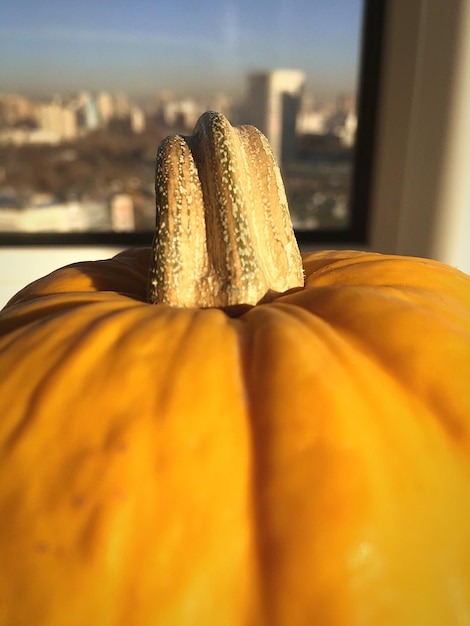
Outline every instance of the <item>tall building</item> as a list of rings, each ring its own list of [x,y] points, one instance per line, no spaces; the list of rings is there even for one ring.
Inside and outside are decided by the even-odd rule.
[[[97,106],[100,122],[102,126],[107,126],[109,122],[114,115],[114,105],[112,96],[108,92],[102,91],[97,94],[96,100]]]
[[[75,111],[71,108],[66,107],[58,102],[51,102],[53,103],[40,105],[39,110],[40,129],[48,133],[58,141],[71,140],[77,138],[77,124]]]
[[[253,74],[249,77],[249,87],[247,107],[247,122],[255,126],[265,134],[269,141],[276,157],[279,162],[285,162],[294,158],[296,151],[296,127],[297,115],[300,107],[305,81],[304,72],[297,70],[277,69],[272,71]]]
[[[35,117],[35,108],[32,102],[24,97],[16,94],[0,94],[0,125],[13,126],[19,122],[26,120],[33,120]]]
[[[131,107],[128,95],[124,92],[118,92],[114,97],[114,115],[118,118],[126,118],[129,116]]]
[[[99,113],[96,100],[89,92],[82,91],[78,95],[76,105],[81,127],[87,132],[89,132],[97,129],[99,125]]]
[[[145,119],[145,115],[143,111],[140,107],[136,106],[132,106],[130,113],[130,123],[131,129],[133,133],[141,133],[145,131],[145,126],[146,124]]]

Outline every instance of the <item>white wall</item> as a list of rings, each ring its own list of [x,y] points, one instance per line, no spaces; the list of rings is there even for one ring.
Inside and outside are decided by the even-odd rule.
[[[0,308],[20,289],[34,280],[41,277],[62,266],[79,261],[100,259],[112,257],[119,252],[119,248],[107,247],[58,247],[41,248],[29,247],[13,248],[5,247],[0,249]]]
[[[375,164],[370,247],[379,251],[436,258],[470,274],[470,2],[464,0],[389,0],[385,39],[385,61],[382,76],[381,102],[379,110],[379,133]]]

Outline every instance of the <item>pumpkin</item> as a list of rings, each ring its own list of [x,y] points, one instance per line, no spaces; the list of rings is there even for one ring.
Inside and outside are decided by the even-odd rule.
[[[431,260],[356,251],[320,251],[303,256],[300,276],[296,249],[286,222],[285,204],[268,148],[251,139],[243,146],[243,130],[223,130],[223,144],[235,145],[230,172],[239,172],[248,200],[255,184],[246,154],[251,148],[269,172],[271,192],[258,185],[276,234],[274,243],[253,228],[252,244],[243,239],[250,211],[239,201],[239,217],[219,221],[207,214],[205,184],[185,174],[186,162],[205,145],[216,164],[222,160],[214,138],[199,138],[226,123],[219,116],[204,119],[197,134],[176,149],[163,145],[156,185],[161,186],[158,237],[152,248],[130,249],[108,260],[79,263],[60,269],[21,290],[0,313],[0,466],[0,626],[265,626],[416,626],[462,626],[470,622],[470,278],[457,270]],[[188,190],[203,197],[194,210],[207,226],[185,241]],[[204,303],[170,303],[189,264],[194,281],[187,291]],[[217,304],[212,303],[203,274],[212,276]],[[232,196],[239,200],[243,193],[222,195],[222,209]],[[290,280],[281,284],[275,260]],[[166,196],[178,198],[173,216]],[[242,266],[251,268],[245,290]],[[172,192],[178,165],[184,168]],[[202,246],[194,258],[187,247]],[[222,246],[224,227],[231,245]],[[220,299],[220,291],[241,297]],[[253,281],[259,285],[259,294],[251,294]]]

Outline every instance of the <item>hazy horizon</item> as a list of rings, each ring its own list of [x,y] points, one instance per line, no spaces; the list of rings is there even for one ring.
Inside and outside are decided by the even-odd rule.
[[[236,97],[243,93],[247,74],[253,71],[273,69],[277,67],[299,69],[306,73],[308,90],[325,97],[339,93],[356,91],[363,0],[266,0],[259,6],[251,0],[198,0],[162,1],[140,0],[130,3],[119,0],[84,0],[79,4],[47,0],[38,4],[32,0],[17,0],[0,10],[0,92],[17,92],[30,97],[87,90],[124,91],[138,98],[149,97],[167,88],[177,95],[192,95],[196,97],[221,93]]]

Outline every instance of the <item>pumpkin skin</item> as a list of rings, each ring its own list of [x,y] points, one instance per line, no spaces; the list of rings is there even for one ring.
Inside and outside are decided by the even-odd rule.
[[[218,309],[178,309],[144,302],[150,250],[130,250],[110,260],[68,266],[30,285],[13,298],[0,315],[0,396],[2,400],[0,472],[0,626],[167,626],[171,625],[368,626],[460,626],[470,621],[470,278],[447,266],[427,260],[349,251],[318,252],[304,257],[306,288],[254,307],[235,319]]]

